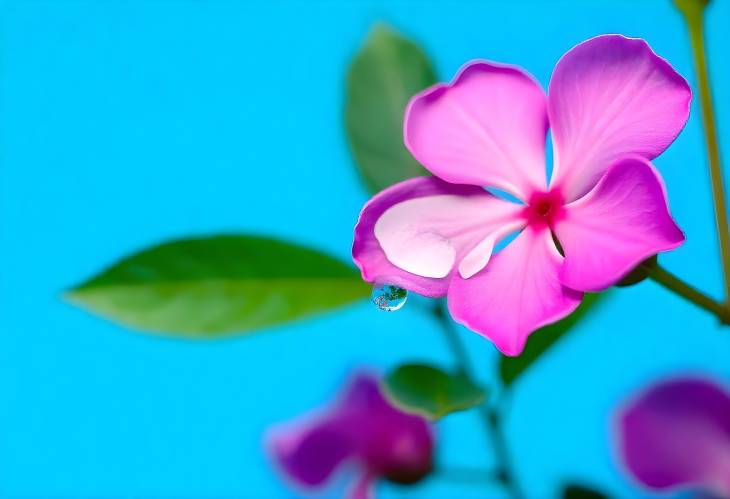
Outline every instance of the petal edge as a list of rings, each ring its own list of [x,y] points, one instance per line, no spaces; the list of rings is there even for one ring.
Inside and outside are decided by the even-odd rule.
[[[477,186],[449,184],[435,177],[419,177],[395,185],[374,196],[364,207],[356,226],[353,247],[353,259],[361,271],[363,279],[367,282],[396,285],[428,297],[439,297],[445,295],[456,264],[504,217],[508,219],[519,212],[521,206],[499,199]],[[457,222],[466,226],[463,231]],[[436,251],[435,256],[428,251]]]
[[[501,188],[526,201],[533,189],[544,190],[546,186],[545,141],[548,125],[545,93],[535,79],[519,67],[476,59],[464,65],[451,82],[434,85],[413,97],[406,108],[404,123],[404,143],[415,158],[435,175],[449,182]]]
[[[555,225],[555,232],[564,250],[565,259],[560,271],[560,279],[566,286],[583,291],[600,291],[616,283],[644,260],[658,253],[675,249],[685,241],[684,235],[672,218],[669,210],[665,186],[660,176],[648,160],[638,156],[624,158],[612,165],[594,188],[581,199],[565,206],[565,217]]]
[[[528,336],[541,327],[554,322],[573,312],[581,302],[582,293],[563,286],[558,279],[558,271],[562,258],[554,244],[550,231],[545,229],[538,229],[528,226],[519,236],[500,252],[495,255],[484,270],[467,280],[455,276],[452,280],[448,294],[448,306],[454,320],[491,340],[502,353],[509,356],[519,355],[524,348]]]
[[[651,159],[662,153],[675,139],[687,121],[692,93],[687,81],[664,59],[655,53],[645,40],[621,35],[601,35],[581,43],[569,50],[557,63],[549,84],[548,107],[555,154],[555,166],[550,185],[561,187],[568,202],[577,199],[590,190],[611,164],[624,155],[635,154]]]

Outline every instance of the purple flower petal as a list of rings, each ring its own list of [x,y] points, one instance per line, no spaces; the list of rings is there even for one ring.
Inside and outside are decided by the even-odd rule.
[[[307,423],[296,425],[288,429],[275,431],[270,439],[272,455],[284,473],[301,485],[315,487],[323,485],[344,463],[349,462],[357,467],[358,480],[351,490],[352,497],[367,497],[371,481],[379,476],[401,478],[405,481],[420,479],[432,469],[433,440],[429,425],[422,417],[402,412],[391,404],[383,395],[376,379],[369,375],[361,374],[354,379],[338,402],[329,411]]]
[[[371,472],[399,481],[408,482],[422,477],[430,470],[433,447],[433,440],[428,423],[423,417],[401,411],[385,398],[376,379],[365,375],[360,375],[355,380],[339,405],[338,412],[341,418],[346,419],[358,439],[358,454]]]
[[[651,488],[661,490],[676,487],[700,487],[723,497],[730,497],[730,397],[727,391],[714,383],[698,379],[679,379],[661,383],[651,388],[629,404],[620,414],[618,422],[618,435],[620,452],[628,470],[638,481]]]
[[[301,428],[288,431],[281,430],[275,436],[270,439],[270,447],[274,458],[283,471],[292,479],[302,485],[312,487],[320,486],[324,484],[338,467],[347,459],[354,456],[356,452],[356,444],[348,428],[342,426],[342,422],[335,419],[324,419],[307,428]]]

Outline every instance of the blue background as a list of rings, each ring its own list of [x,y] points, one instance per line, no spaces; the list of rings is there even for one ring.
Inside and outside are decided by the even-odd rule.
[[[669,0],[616,1],[330,2],[58,1],[4,1],[0,8],[0,483],[2,498],[41,497],[293,497],[269,466],[261,447],[261,434],[273,423],[288,420],[330,399],[351,368],[364,364],[384,369],[411,358],[450,364],[451,360],[436,326],[414,303],[395,314],[381,313],[366,301],[326,316],[235,339],[202,344],[137,334],[63,303],[61,291],[129,253],[172,237],[235,231],[269,234],[296,240],[348,259],[354,220],[368,196],[353,170],[341,123],[345,67],[375,21],[384,20],[420,42],[433,57],[442,79],[449,79],[463,62],[479,57],[522,65],[546,85],[555,61],[574,44],[599,33],[616,32],[644,38],[694,84],[694,75],[684,25]],[[714,318],[649,282],[613,293],[591,319],[558,345],[516,384],[506,427],[518,477],[531,497],[552,497],[564,481],[579,479],[622,497],[638,494],[612,458],[611,415],[622,399],[651,380],[675,372],[706,372],[726,380],[730,375],[730,329],[721,329]],[[719,298],[722,286],[702,132],[696,101],[686,130],[656,162],[667,183],[673,213],[687,235],[686,245],[661,259],[670,270]],[[708,10],[708,44],[722,144],[730,144],[730,49],[730,1],[716,0]],[[464,412],[439,424],[443,463],[487,468],[491,460],[475,415]],[[461,487],[434,478],[413,490],[384,485],[379,490],[387,497],[500,497],[498,488]],[[489,343],[464,330],[460,331],[485,380],[494,379],[496,352]]]

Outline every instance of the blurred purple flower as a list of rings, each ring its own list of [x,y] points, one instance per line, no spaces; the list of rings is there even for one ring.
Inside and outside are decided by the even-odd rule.
[[[381,477],[394,482],[408,484],[416,482],[426,476],[432,470],[433,439],[430,427],[425,418],[403,412],[389,403],[383,395],[376,378],[370,375],[358,374],[345,390],[339,401],[321,415],[303,423],[273,430],[268,439],[269,449],[279,468],[298,485],[310,488],[323,487],[329,479],[347,463],[352,465],[356,470],[357,477],[348,495],[353,499],[363,499],[370,497],[373,481]]]
[[[618,440],[620,454],[628,470],[637,480],[651,489],[662,490],[673,488],[698,488],[721,497],[730,497],[730,395],[727,390],[710,381],[690,378],[662,382],[652,387],[627,405],[620,413],[618,423]]]

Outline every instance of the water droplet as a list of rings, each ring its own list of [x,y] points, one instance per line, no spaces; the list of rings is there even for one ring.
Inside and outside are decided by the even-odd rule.
[[[407,290],[393,285],[383,284],[373,286],[372,299],[375,305],[381,310],[390,312],[398,310],[403,307],[407,299]]]

